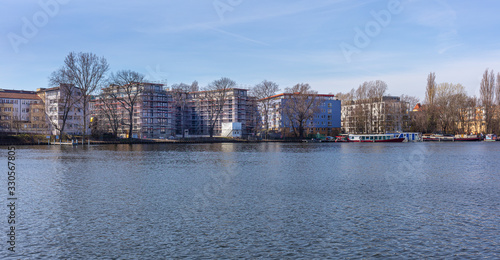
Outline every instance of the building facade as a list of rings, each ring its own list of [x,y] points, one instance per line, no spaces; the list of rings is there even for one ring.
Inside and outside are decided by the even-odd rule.
[[[12,90],[2,90],[0,92],[0,132],[7,133],[13,133],[18,134],[22,133],[37,134],[47,134],[49,132],[44,110],[44,105],[41,98],[34,91]]]
[[[102,90],[105,95],[98,96],[92,103],[94,108],[92,114],[97,122],[93,124],[97,124],[96,128],[103,132],[113,133],[113,124],[117,129],[117,136],[124,138],[142,138],[164,139],[175,134],[175,126],[172,95],[163,84],[149,83],[138,83],[128,89],[121,86],[110,86]],[[130,117],[131,105],[133,105],[133,111],[132,122],[133,126],[132,133],[129,133]]]
[[[379,134],[393,132],[400,132],[405,131],[409,128],[410,116],[410,110],[409,103],[401,101],[400,97],[392,96],[385,96],[383,97],[364,100],[346,101],[342,102],[342,129],[344,133],[357,134]]]
[[[335,134],[341,129],[341,101],[337,99],[334,95],[317,94],[308,96],[316,100],[315,103],[312,116],[304,122],[305,134],[319,134],[325,136],[330,136]],[[259,103],[269,99],[269,107],[267,124],[270,132],[279,133],[280,137],[290,137],[296,135],[290,115],[286,111],[287,104],[297,99],[299,94],[284,93],[266,98]],[[266,126],[264,111],[262,105],[259,107],[260,111],[260,128],[265,130]],[[297,127],[295,124],[295,130]]]
[[[206,136],[210,134],[210,125],[212,120],[215,121],[213,132],[214,136],[220,136],[222,132],[222,123],[231,123],[236,122],[241,123],[242,135],[246,136],[254,134],[258,115],[256,99],[248,96],[248,90],[236,88],[225,90],[225,94],[220,91],[210,91],[211,93],[204,91],[190,92],[188,99],[188,111],[190,111],[188,120],[189,134],[192,135]],[[224,94],[224,100],[215,101]],[[217,112],[218,106],[221,106],[221,110]]]
[[[53,135],[59,135],[63,133],[71,135],[82,135],[84,132],[84,121],[82,95],[81,90],[71,85],[65,84],[61,84],[57,87],[49,88],[48,89],[42,88],[37,89],[37,94],[41,99],[43,103],[46,117],[48,122],[48,130]],[[85,131],[88,135],[90,132],[90,127]],[[90,121],[90,114],[86,120]]]

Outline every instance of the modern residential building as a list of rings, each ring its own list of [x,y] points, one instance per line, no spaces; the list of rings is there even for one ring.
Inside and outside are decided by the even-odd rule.
[[[113,133],[112,125],[117,126],[117,135],[123,137],[144,138],[167,138],[172,135],[175,135],[175,126],[172,95],[163,84],[151,83],[139,83],[126,87],[113,85],[103,89],[103,92],[108,94],[99,96],[93,102],[94,109],[92,113],[99,126],[95,128],[105,132]],[[133,103],[133,128],[132,133],[129,133],[130,119],[128,114]]]
[[[44,110],[44,105],[41,98],[34,91],[14,90],[8,90],[0,89],[0,132],[17,134],[21,133],[40,134],[48,134],[48,127]]]
[[[341,101],[337,99],[334,95],[320,94],[314,95],[307,95],[309,99],[316,99],[313,109],[313,114],[311,118],[307,119],[304,125],[306,135],[311,134],[319,134],[325,136],[335,135],[341,129]],[[292,102],[299,97],[300,94],[285,93],[265,98],[271,100],[269,109],[268,122],[269,130],[275,133],[279,133],[281,137],[289,137],[297,135],[296,134],[289,116],[286,111],[287,103]],[[261,129],[265,129],[266,128],[264,112],[262,106],[260,107]],[[294,111],[297,113],[300,111]]]
[[[400,97],[392,96],[384,96],[381,98],[376,98],[364,100],[346,101],[342,102],[342,129],[344,133],[357,134],[365,133],[366,134],[379,134],[391,132],[399,132],[406,131],[409,125],[410,116],[409,118],[410,109],[409,104],[410,103],[401,101]]]
[[[41,88],[37,89],[36,93],[41,99],[43,103],[48,123],[49,132],[54,135],[59,135],[63,133],[71,135],[80,135],[84,133],[84,121],[83,110],[82,93],[80,89],[71,85],[65,84],[61,84],[57,87],[49,88]],[[90,134],[90,128],[87,128],[86,134]],[[90,114],[86,121],[90,122]]]
[[[246,89],[232,88],[223,93],[220,91],[205,91],[189,92],[188,107],[190,111],[189,124],[189,135],[198,135],[205,136],[209,134],[211,119],[215,121],[214,136],[220,136],[222,131],[222,123],[228,123],[237,122],[241,123],[242,135],[244,136],[253,134],[256,126],[257,108],[255,98],[249,97]],[[225,94],[220,114],[216,117],[218,103],[215,99]]]

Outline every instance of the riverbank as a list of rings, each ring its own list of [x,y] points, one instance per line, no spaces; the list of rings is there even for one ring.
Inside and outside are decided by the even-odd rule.
[[[296,140],[292,139],[286,140],[254,140],[236,139],[219,137],[193,138],[180,139],[176,140],[160,139],[130,139],[108,140],[86,140],[83,144],[81,138],[70,140],[56,140],[47,138],[28,136],[2,136],[0,139],[0,145],[6,146],[9,145],[93,145],[116,144],[179,144],[194,143],[192,144],[201,143],[249,143],[272,142],[302,142],[302,140]]]

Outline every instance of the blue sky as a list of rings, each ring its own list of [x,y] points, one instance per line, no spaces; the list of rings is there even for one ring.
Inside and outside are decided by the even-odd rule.
[[[71,0],[11,1],[3,0],[0,12],[0,88],[33,90],[47,86],[50,73],[61,66],[66,55],[72,51],[92,52],[107,59],[112,71],[129,69],[143,73],[151,80],[174,83],[198,81],[202,87],[221,77],[229,77],[236,81],[240,87],[249,88],[265,79],[277,82],[282,89],[298,83],[308,83],[321,93],[346,92],[365,81],[381,79],[387,82],[390,94],[397,95],[406,94],[424,98],[428,72],[435,71],[438,82],[463,83],[469,95],[478,95],[481,77],[486,67],[500,72],[500,20],[498,16],[500,2],[491,0],[479,1],[411,0],[326,0],[322,1],[282,0],[269,1],[255,0],[217,0],[85,1]]]

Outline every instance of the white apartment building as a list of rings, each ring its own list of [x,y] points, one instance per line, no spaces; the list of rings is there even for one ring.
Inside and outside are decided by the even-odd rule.
[[[342,103],[341,114],[341,123],[343,132],[353,134],[367,133],[372,134],[379,134],[391,132],[400,132],[408,130],[409,120],[410,119],[409,114],[410,110],[409,103],[401,101],[400,97],[392,96],[383,96],[385,97],[366,100],[344,101]]]
[[[81,135],[84,131],[83,129],[84,125],[83,110],[82,93],[79,89],[73,86],[65,84],[60,84],[60,86],[47,89],[43,88],[37,89],[37,93],[42,99],[45,106],[45,112],[48,122],[49,132],[54,135],[59,135],[63,132],[72,135]],[[88,128],[85,133],[90,135],[90,128]],[[89,123],[90,113],[87,121]],[[88,123],[86,127],[90,127]]]

